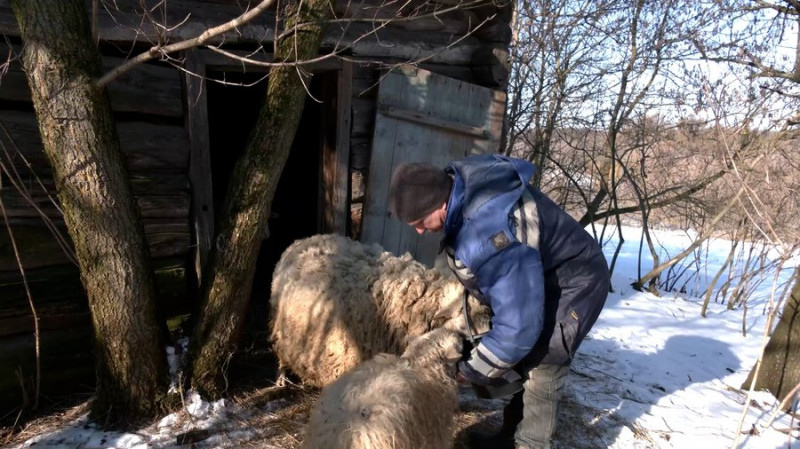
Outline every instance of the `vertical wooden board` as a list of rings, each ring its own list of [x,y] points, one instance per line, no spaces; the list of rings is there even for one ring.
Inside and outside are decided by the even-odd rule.
[[[435,101],[431,108],[432,115],[450,121],[461,123],[466,123],[463,119],[464,100],[463,91],[467,85],[463,82],[437,75],[435,85],[436,92],[433,96]],[[464,154],[463,150],[464,142],[470,139],[457,133],[451,133],[429,127],[430,135],[425,147],[425,156],[429,163],[444,168],[453,161],[462,158]],[[413,253],[419,261],[432,267],[438,251],[443,234],[439,232],[418,236]]]
[[[488,119],[489,123],[490,147],[485,149],[484,153],[491,152],[499,152],[503,137],[504,122],[506,105],[506,93],[499,91],[492,91],[489,100],[491,105],[489,108],[490,113]]]
[[[411,111],[428,112],[436,110],[439,99],[438,95],[441,91],[440,85],[442,78],[425,71],[416,71],[412,74],[407,73],[406,79],[408,83],[407,93],[402,99],[401,108]],[[395,153],[393,169],[402,162],[412,162],[427,161],[424,155],[429,154],[430,144],[436,133],[431,127],[415,123],[404,123],[398,135],[397,147]],[[390,217],[384,230],[384,241],[389,249],[399,256],[407,252],[415,254],[420,238],[414,229],[394,217]]]
[[[430,73],[413,69],[402,68],[399,72],[392,72],[391,76],[403,85],[401,97],[394,99],[393,105],[400,109],[412,111],[424,111],[429,106],[430,82]],[[429,132],[424,126],[398,121],[398,126],[391,166],[392,173],[400,163],[416,162],[420,147],[428,137]],[[408,232],[408,226],[394,217],[387,216],[383,230],[382,241],[386,249],[397,255],[401,255],[409,251],[413,253],[416,242],[416,237]],[[381,98],[379,94],[379,103]]]
[[[387,250],[399,255],[409,250],[416,259],[429,265],[433,264],[438,251],[441,233],[418,236],[413,229],[396,219],[388,217],[387,206],[389,181],[393,169],[401,162],[426,162],[442,167],[469,154],[496,151],[502,124],[502,110],[497,114],[494,108],[497,104],[504,108],[504,100],[497,103],[495,93],[489,89],[438,75],[412,67],[404,67],[384,76],[380,85],[369,177],[367,187],[362,234],[362,241],[381,243]],[[501,123],[492,123],[499,117]]]
[[[323,208],[324,232],[346,235],[347,231],[349,178],[350,137],[352,84],[352,63],[345,61],[341,69],[336,74],[336,100],[334,104],[326,106],[326,115],[331,115],[335,125],[335,142],[329,142],[327,138],[323,150],[323,191],[321,196],[324,200]]]
[[[211,246],[211,242],[214,235],[214,216],[211,177],[210,143],[207,104],[207,97],[204,78],[205,72],[205,65],[200,59],[196,50],[188,50],[185,55],[185,66],[188,73],[184,75],[184,83],[186,116],[185,123],[190,143],[190,163],[189,171],[192,188],[192,219],[194,228],[195,250],[194,259],[196,280],[200,283],[202,274]]]
[[[471,85],[466,85],[464,94],[469,100],[467,106],[462,109],[462,119],[466,122],[475,124],[486,129],[486,122],[485,118],[488,114],[487,104],[483,99],[484,97],[478,89],[474,89],[479,86]],[[463,142],[462,150],[462,157],[471,154],[475,154],[475,148],[488,140],[474,139],[468,139]]]
[[[335,212],[336,232],[346,236],[349,211],[348,196],[350,181],[349,171],[351,118],[351,104],[353,92],[353,63],[344,60],[339,76],[337,90],[337,163],[337,177],[335,187],[336,193],[335,198]]]
[[[394,155],[398,121],[378,113],[375,122],[373,145],[363,211],[361,240],[370,243],[382,243],[384,225],[388,214],[386,200],[392,168],[392,160]],[[384,101],[388,104],[396,104],[402,93],[403,83],[401,78],[391,73],[384,77],[379,88],[379,101]]]

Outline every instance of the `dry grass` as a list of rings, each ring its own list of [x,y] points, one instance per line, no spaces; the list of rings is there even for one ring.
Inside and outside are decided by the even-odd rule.
[[[184,410],[178,411],[175,425],[186,429],[171,442],[189,447],[237,447],[299,449],[302,444],[303,429],[308,420],[310,411],[319,394],[318,390],[289,385],[285,387],[269,386],[247,388],[232,393],[223,418],[208,426],[193,426],[193,418]],[[628,426],[645,445],[652,439],[647,433],[606,410],[594,410],[567,394],[562,401],[558,431],[554,443],[554,448],[606,448],[620,428]],[[461,411],[457,416],[454,449],[466,449],[465,438],[467,431],[474,429],[497,431],[501,424],[504,399],[485,400],[475,397],[470,388],[462,386],[460,394]],[[37,435],[45,434],[72,425],[88,411],[88,401],[31,421],[12,435],[9,429],[3,429],[0,435],[0,446],[13,447]],[[144,432],[149,433],[156,428],[158,421],[154,421]]]
[[[70,405],[73,401],[66,399],[63,404],[55,404],[50,408],[41,412],[39,417],[32,418],[20,425],[12,425],[0,427],[0,446],[5,447],[12,445],[21,443],[34,436],[43,434],[66,425],[78,419],[89,411],[89,401],[84,400],[77,405]]]
[[[177,412],[176,426],[182,425],[187,430],[176,436],[175,444],[227,447],[246,447],[296,449],[301,447],[303,430],[319,391],[291,385],[287,387],[265,387],[237,393],[230,398],[232,404],[225,420],[206,428],[193,428],[192,419],[185,410]],[[465,449],[463,442],[465,431],[474,427],[489,429],[500,427],[502,401],[496,400],[492,401],[475,399],[465,387],[462,393],[462,410],[457,417],[455,449]],[[46,416],[31,420],[19,431],[11,435],[10,428],[2,430],[0,446],[7,447],[18,445],[33,437],[71,426],[89,411],[89,401]],[[158,421],[154,421],[148,428],[154,428]]]

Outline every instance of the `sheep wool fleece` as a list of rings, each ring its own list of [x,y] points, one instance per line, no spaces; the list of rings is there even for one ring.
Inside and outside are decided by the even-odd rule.
[[[468,157],[452,164],[445,170],[455,179],[447,207],[443,244],[452,270],[471,293],[493,310],[492,329],[474,349],[469,362],[472,368],[488,378],[497,378],[513,367],[522,372],[538,364],[567,365],[578,346],[596,320],[605,302],[609,286],[609,271],[600,247],[591,235],[547,197],[528,184],[536,168],[526,161],[493,154]]]

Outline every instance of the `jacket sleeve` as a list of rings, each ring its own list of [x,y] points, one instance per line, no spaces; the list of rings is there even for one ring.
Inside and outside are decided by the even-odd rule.
[[[525,357],[534,347],[542,331],[544,319],[544,278],[541,257],[537,250],[521,243],[516,242],[489,258],[475,273],[480,290],[488,300],[493,313],[491,330],[474,349],[468,363],[477,372],[490,378],[499,377]]]

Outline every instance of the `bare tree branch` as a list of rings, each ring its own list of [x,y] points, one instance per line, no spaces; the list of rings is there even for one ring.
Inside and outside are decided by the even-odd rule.
[[[195,38],[186,40],[162,47],[157,45],[131,59],[102,76],[97,82],[98,87],[103,88],[116,78],[142,63],[170,53],[204,45],[209,39],[227,32],[252,20],[275,3],[275,0],[263,0],[257,6],[234,19],[224,24],[208,29],[199,36]]]

